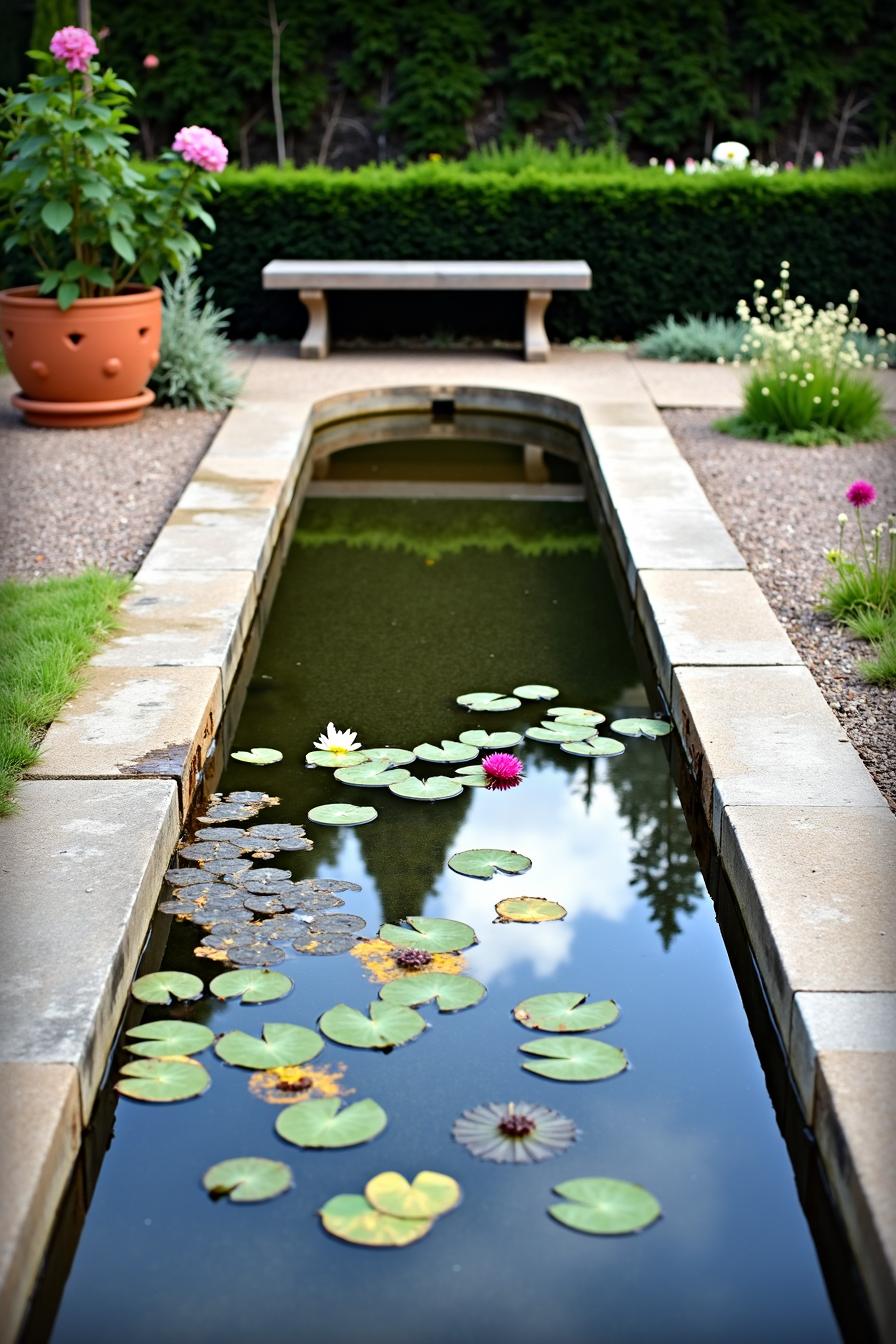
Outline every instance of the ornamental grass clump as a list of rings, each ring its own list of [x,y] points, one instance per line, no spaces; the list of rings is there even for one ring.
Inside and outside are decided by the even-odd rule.
[[[844,494],[853,511],[854,531],[847,540],[848,516],[844,511],[838,515],[838,544],[825,555],[835,574],[822,592],[821,609],[860,638],[872,645],[874,656],[859,663],[859,671],[867,682],[879,684],[896,684],[896,515],[890,513],[886,519],[867,527],[862,513],[877,501],[877,490],[871,482],[857,479]]]
[[[209,290],[204,294],[191,262],[174,279],[164,275],[161,280],[163,295],[163,320],[159,362],[150,378],[161,403],[189,409],[200,408],[210,412],[226,410],[233,405],[241,382],[233,371],[226,330],[230,309],[218,309],[213,302],[213,291]]]
[[[815,309],[801,293],[791,298],[789,261],[782,262],[779,282],[768,297],[762,279],[754,281],[753,311],[744,299],[737,305],[737,315],[748,328],[737,363],[748,362],[752,370],[744,388],[744,408],[740,416],[717,422],[717,428],[736,435],[804,446],[871,440],[886,434],[890,428],[882,414],[882,396],[869,375],[873,367],[886,367],[887,359],[867,349],[868,327],[857,318],[858,291],[851,290],[847,302]],[[876,340],[890,346],[896,343],[896,336],[877,330]]]

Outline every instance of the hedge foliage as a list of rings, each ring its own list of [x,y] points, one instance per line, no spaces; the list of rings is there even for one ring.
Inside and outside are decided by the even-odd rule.
[[[260,332],[296,337],[303,324],[295,294],[262,292],[260,270],[271,258],[370,259],[586,259],[594,272],[593,289],[587,293],[557,294],[548,312],[548,331],[560,341],[587,334],[631,339],[670,314],[733,315],[737,299],[751,296],[754,277],[776,278],[782,258],[791,262],[794,287],[815,303],[844,301],[853,286],[861,292],[860,314],[870,325],[896,329],[896,277],[892,249],[896,216],[896,176],[852,170],[761,177],[735,172],[691,178],[648,170],[615,174],[467,173],[459,165],[425,164],[402,170],[389,166],[342,173],[324,169],[226,171],[215,210],[217,228],[214,243],[202,261],[202,277],[214,286],[217,301],[233,310],[232,333],[245,338]],[[507,296],[461,297],[453,310],[447,296],[426,294],[416,311],[402,309],[401,296],[358,296],[336,305],[336,334],[393,334],[403,320],[430,334],[441,326],[519,336],[518,306],[501,306]]]
[[[678,5],[659,0],[622,4],[613,0],[372,0],[274,0],[282,35],[282,97],[288,153],[298,164],[323,161],[338,166],[438,153],[457,156],[486,141],[533,132],[546,144],[562,138],[590,146],[614,138],[636,157],[701,156],[718,140],[741,139],[763,159],[810,159],[814,149],[849,151],[892,133],[896,103],[896,13],[890,0],[700,0]],[[109,26],[102,55],[137,88],[145,152],[152,155],[184,122],[210,125],[227,140],[233,157],[245,167],[273,156],[269,0],[129,0],[93,0],[93,31]],[[76,0],[34,0],[34,40],[42,46],[61,18],[76,22]],[[159,57],[158,68],[146,71],[141,62],[148,52]]]

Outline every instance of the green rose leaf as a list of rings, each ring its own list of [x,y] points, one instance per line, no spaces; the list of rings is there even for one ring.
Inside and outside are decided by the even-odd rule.
[[[394,946],[426,951],[434,954],[460,951],[478,942],[474,929],[466,923],[438,917],[408,916],[403,925],[384,923],[379,930],[378,937]]]
[[[526,1043],[519,1048],[523,1053],[540,1057],[539,1062],[524,1063],[522,1068],[532,1073],[559,1081],[584,1082],[600,1080],[614,1076],[626,1070],[630,1065],[623,1050],[582,1036],[562,1035]]]
[[[643,718],[627,718],[613,721],[610,725],[611,730],[625,736],[637,737],[641,736],[654,739],[668,735],[671,731],[671,725],[663,720]]]
[[[491,879],[497,871],[509,875],[523,873],[532,867],[531,859],[513,850],[483,848],[464,851],[455,854],[448,859],[448,867],[456,873],[470,877],[482,879]]]
[[[417,1007],[434,999],[440,1012],[455,1012],[476,1005],[485,995],[486,987],[478,981],[466,975],[437,972],[421,972],[401,977],[382,986],[379,996],[383,1001]]]
[[[521,701],[514,696],[509,696],[493,692],[479,692],[475,693],[468,693],[457,697],[456,703],[470,710],[476,710],[482,712],[497,712],[515,709],[520,707]]]
[[[231,754],[232,759],[259,766],[263,766],[277,763],[283,759],[283,753],[275,749],[269,748],[257,747],[249,750],[233,752]]]
[[[120,230],[112,228],[109,234],[109,240],[113,250],[128,264],[133,264],[136,260],[136,254],[129,238]]]
[[[316,1149],[349,1147],[368,1142],[384,1130],[387,1123],[387,1114],[377,1102],[367,1098],[343,1107],[339,1097],[310,1100],[282,1109],[275,1122],[275,1130],[282,1139],[299,1147]]]
[[[325,1047],[321,1037],[313,1030],[292,1024],[273,1023],[262,1026],[262,1040],[238,1029],[221,1035],[215,1045],[215,1054],[227,1063],[235,1066],[257,1070],[300,1065],[314,1058]]]
[[[478,730],[468,730],[459,734],[459,741],[480,748],[486,748],[498,750],[510,748],[518,745],[522,740],[522,735],[512,731],[500,731],[492,732],[476,729]]]
[[[524,1026],[530,1029],[552,1032],[580,1032],[598,1030],[615,1023],[619,1016],[619,1006],[611,999],[586,1004],[587,994],[575,992],[557,992],[533,996],[522,1001],[513,1009],[513,1017]]]
[[[579,1178],[564,1182],[555,1187],[553,1192],[567,1202],[550,1206],[548,1210],[551,1217],[574,1230],[595,1235],[618,1235],[641,1231],[661,1217],[661,1207],[653,1195],[642,1187],[628,1182],[607,1178]]]
[[[211,1079],[206,1069],[198,1061],[174,1059],[138,1059],[125,1064],[121,1071],[121,1076],[115,1084],[115,1091],[134,1100],[163,1103],[185,1100],[201,1095],[210,1085]]]
[[[553,700],[559,695],[559,690],[551,686],[535,684],[527,684],[514,688],[513,695],[526,700]]]
[[[328,804],[312,808],[308,814],[309,820],[323,825],[334,826],[356,826],[370,823],[376,819],[378,815],[377,811],[373,807],[356,806],[348,804]]]
[[[204,989],[203,982],[196,976],[189,973],[174,971],[159,971],[139,977],[133,984],[131,990],[133,996],[142,1003],[168,1005],[174,999],[185,1001],[194,1001],[201,998]]]
[[[428,762],[437,763],[454,763],[459,764],[474,760],[478,754],[478,748],[467,743],[442,738],[440,748],[428,742],[415,747],[414,752],[417,759]]]
[[[343,1194],[332,1197],[319,1211],[325,1230],[336,1238],[358,1245],[381,1247],[402,1247],[418,1240],[431,1230],[432,1221],[424,1218],[400,1218],[381,1213],[373,1208],[364,1196],[355,1194]]]
[[[411,1008],[375,1000],[369,1006],[369,1018],[356,1009],[344,1004],[338,1004],[324,1013],[319,1020],[320,1030],[330,1039],[342,1045],[368,1049],[385,1049],[404,1044],[418,1036],[426,1027],[425,1019]]]
[[[463,791],[463,786],[459,781],[446,776],[432,776],[423,780],[409,778],[402,782],[390,784],[390,792],[399,797],[420,802],[433,802],[447,800],[460,795]]]
[[[139,1043],[124,1046],[129,1052],[140,1056],[161,1058],[175,1056],[188,1056],[200,1052],[214,1041],[214,1033],[203,1025],[175,1019],[168,1019],[139,1025],[126,1031],[126,1035]]]
[[[284,974],[263,968],[248,968],[241,970],[226,972],[214,978],[209,987],[212,994],[223,1000],[238,997],[243,1004],[261,1004],[278,1000],[286,996],[294,986],[292,980]]]
[[[63,311],[67,311],[80,296],[80,290],[78,284],[74,282],[64,282],[59,287],[56,293],[57,306]]]
[[[291,1170],[284,1162],[254,1157],[242,1157],[225,1160],[214,1165],[203,1174],[202,1183],[207,1192],[215,1199],[226,1195],[234,1203],[261,1202],[278,1196],[292,1187],[293,1182]]]

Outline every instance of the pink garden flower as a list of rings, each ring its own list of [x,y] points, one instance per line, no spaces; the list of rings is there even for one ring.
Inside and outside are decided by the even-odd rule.
[[[63,61],[70,72],[87,72],[91,58],[98,54],[99,49],[92,35],[84,29],[76,26],[66,26],[56,31],[50,42],[50,52],[58,60]]]
[[[228,151],[221,138],[208,129],[196,125],[182,128],[176,135],[172,145],[173,150],[181,154],[186,162],[194,164],[210,172],[221,172],[228,162]]]
[[[160,63],[158,56],[153,53],[148,53],[143,60],[143,67],[150,70],[157,69]]]
[[[813,157],[813,167],[816,171],[824,167],[824,154],[820,151],[816,151]]]
[[[503,790],[515,787],[522,782],[523,772],[523,764],[517,757],[509,753],[493,753],[483,758],[482,763],[483,770],[487,777],[487,787],[491,789]]]
[[[845,493],[846,500],[857,509],[862,508],[874,503],[877,497],[875,487],[869,482],[862,480],[856,480],[850,486]]]

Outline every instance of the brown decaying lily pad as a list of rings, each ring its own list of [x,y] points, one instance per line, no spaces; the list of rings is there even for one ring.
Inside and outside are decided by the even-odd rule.
[[[250,1092],[259,1099],[274,1105],[289,1105],[312,1099],[343,1097],[354,1094],[355,1089],[342,1086],[347,1065],[340,1063],[333,1065],[320,1065],[312,1064],[278,1067],[253,1073],[248,1082]]]
[[[347,934],[357,932],[366,927],[366,920],[358,915],[348,913],[346,914],[316,914],[311,921],[310,927],[315,935],[322,933],[334,933]]]
[[[211,824],[249,820],[265,808],[279,805],[281,800],[262,791],[241,790],[232,792],[225,797],[218,793],[212,794],[207,801],[204,815],[197,817],[198,821]]]
[[[181,857],[203,865],[210,860],[219,859],[238,859],[242,852],[242,847],[228,842],[199,841],[182,847],[179,851]]]
[[[293,942],[293,949],[302,954],[319,956],[338,955],[351,951],[355,941],[354,936],[338,933],[329,933],[325,932],[315,933],[310,929]]]
[[[453,953],[429,953],[429,961],[416,967],[402,967],[397,955],[401,950],[379,938],[368,938],[357,940],[349,951],[363,966],[369,979],[375,984],[385,984],[406,975],[423,971],[459,974],[464,972],[466,963],[462,955]]]

